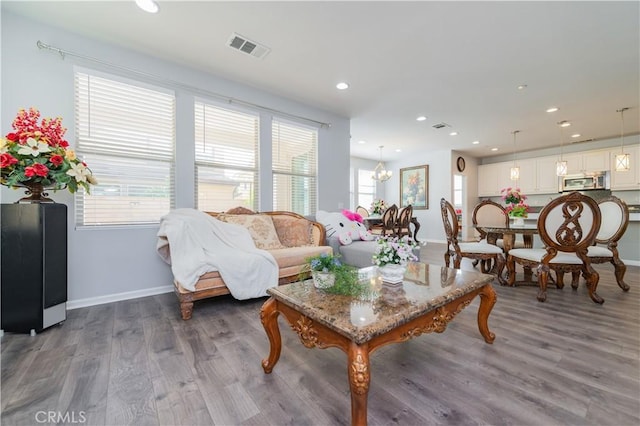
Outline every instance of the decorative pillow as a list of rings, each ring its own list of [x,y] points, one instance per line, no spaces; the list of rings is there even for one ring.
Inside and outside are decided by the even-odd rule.
[[[271,216],[274,225],[280,242],[284,247],[295,247],[308,246],[313,244],[312,235],[312,225],[308,220],[287,216]]]
[[[320,210],[316,213],[316,220],[325,227],[327,238],[336,237],[342,245],[347,245],[356,240],[368,241],[373,239],[373,237],[363,224],[349,219],[346,216],[339,212],[328,212]]]
[[[258,214],[240,215],[224,214],[223,219],[226,222],[240,225],[248,229],[251,236],[254,241],[256,248],[266,250],[284,248],[279,239],[272,220],[270,216]]]

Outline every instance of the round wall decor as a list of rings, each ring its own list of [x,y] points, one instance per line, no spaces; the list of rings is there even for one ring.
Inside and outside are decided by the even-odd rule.
[[[463,157],[458,157],[457,160],[456,165],[457,163],[457,168],[459,172],[463,172],[465,169],[466,165],[465,161]]]

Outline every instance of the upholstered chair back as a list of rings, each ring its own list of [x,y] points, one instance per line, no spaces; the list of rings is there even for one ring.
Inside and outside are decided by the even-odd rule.
[[[593,199],[578,192],[573,192],[553,200],[542,209],[538,222],[538,230],[543,244],[549,248],[564,252],[572,252],[585,251],[588,246],[594,243],[601,224],[601,214],[597,204]]]
[[[606,244],[611,241],[616,241],[622,237],[628,225],[629,219],[629,214],[628,207],[624,201],[614,196],[612,196],[599,201],[598,204],[603,220],[599,231],[596,238],[596,242],[602,244]]]

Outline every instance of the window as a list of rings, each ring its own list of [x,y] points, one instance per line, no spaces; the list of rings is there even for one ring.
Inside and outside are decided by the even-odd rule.
[[[223,108],[197,101],[195,105],[195,136],[196,190],[197,209],[204,211],[225,211],[234,207],[241,206],[254,210],[258,210],[259,117],[256,115]]]
[[[317,174],[317,140],[318,134],[317,130],[277,120],[273,120],[272,129],[272,159],[273,181],[273,206],[274,210],[292,211],[302,215],[309,215],[316,212]]]
[[[175,95],[171,91],[134,82],[124,82],[121,78],[101,76],[96,73],[75,71],[75,96],[77,152],[87,162],[98,182],[91,190],[91,196],[82,190],[76,193],[75,204],[77,226],[129,225],[156,224],[174,205]]]
[[[357,205],[364,207],[367,209],[369,209],[375,197],[376,193],[376,181],[372,177],[374,171],[372,170],[358,169],[358,201]]]

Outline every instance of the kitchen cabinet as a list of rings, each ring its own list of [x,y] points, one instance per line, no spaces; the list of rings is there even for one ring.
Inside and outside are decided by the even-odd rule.
[[[559,179],[557,175],[556,164],[559,158],[555,156],[550,157],[541,157],[536,159],[536,186],[535,193],[542,194],[559,193]]]
[[[509,187],[519,187],[521,191],[527,194],[545,194],[558,192],[558,178],[556,175],[556,156],[527,159],[516,162],[520,169],[520,177],[518,181],[512,181],[510,178],[510,170],[513,165],[512,161],[482,165],[478,166],[478,195],[482,197],[496,196],[500,196],[501,189]]]
[[[592,151],[577,153],[572,153],[563,155],[563,160],[567,161],[567,174],[578,174],[587,172],[602,171],[610,170],[610,150],[599,150],[597,151]]]
[[[515,186],[515,181],[510,180],[510,170],[514,162],[502,162],[500,163],[496,163],[484,165],[480,165],[478,168],[478,195],[484,197],[495,196],[499,196],[502,188],[511,187]]]
[[[640,145],[634,145],[636,146],[625,147],[624,152],[630,154],[630,170],[622,172],[615,171],[615,159],[616,155],[622,153],[620,148],[610,150],[610,160],[611,170],[610,181],[612,190],[636,190],[640,189]]]

